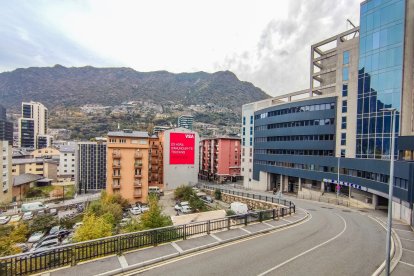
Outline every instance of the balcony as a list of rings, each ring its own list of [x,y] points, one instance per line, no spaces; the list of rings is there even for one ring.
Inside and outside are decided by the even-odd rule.
[[[121,157],[121,153],[119,151],[115,151],[112,153],[112,157],[115,159],[120,159]]]
[[[121,178],[121,175],[112,175],[113,180],[114,179],[118,179]]]
[[[134,177],[137,178],[142,178],[142,174],[135,174]]]
[[[152,172],[157,172],[159,168],[158,166],[152,166],[151,169]]]
[[[141,163],[135,163],[134,166],[136,168],[142,168],[143,164]]]
[[[143,154],[140,152],[135,152],[134,157],[137,159],[142,159],[143,158]]]
[[[116,169],[117,168],[121,168],[121,164],[113,164],[112,167]]]
[[[139,198],[142,197],[142,192],[140,191],[134,191],[133,195],[135,198]]]
[[[158,144],[155,144],[151,145],[152,148],[157,149],[158,148]]]
[[[160,155],[158,153],[154,152],[152,152],[151,155],[151,157],[157,157]]]
[[[151,164],[154,165],[158,165],[158,160],[156,159],[151,159]]]
[[[120,189],[121,187],[122,186],[118,183],[113,183],[112,188],[115,189]]]
[[[134,185],[132,186],[139,188],[141,188],[142,187],[142,183],[139,181],[134,181]]]

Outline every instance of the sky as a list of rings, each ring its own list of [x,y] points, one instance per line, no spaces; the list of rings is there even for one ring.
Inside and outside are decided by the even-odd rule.
[[[309,86],[310,48],[312,44],[351,28],[345,19],[350,19],[354,24],[359,25],[359,5],[361,0],[258,0],[254,1],[238,0],[153,0],[149,1],[131,0],[0,0],[0,72],[9,71],[19,68],[60,64],[67,67],[92,65],[98,67],[130,67],[141,72],[165,70],[175,73],[201,71],[210,72],[229,70],[235,73],[242,81],[248,81],[273,96],[308,88]]]

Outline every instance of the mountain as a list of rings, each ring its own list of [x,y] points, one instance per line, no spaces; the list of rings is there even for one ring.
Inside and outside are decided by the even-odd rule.
[[[214,73],[199,72],[174,74],[166,71],[144,72],[139,72],[129,68],[97,68],[89,66],[83,67],[73,67],[69,68],[59,65],[52,67],[33,67],[25,69],[20,68],[13,71],[0,73],[0,94],[5,105],[13,109],[18,110],[22,101],[28,101],[32,100],[41,102],[51,109],[60,106],[70,107],[91,104],[116,105],[126,101],[139,100],[150,100],[161,104],[169,102],[186,105],[211,103],[239,111],[243,104],[268,98],[267,94],[249,82],[240,81],[235,74],[229,71],[221,71]]]

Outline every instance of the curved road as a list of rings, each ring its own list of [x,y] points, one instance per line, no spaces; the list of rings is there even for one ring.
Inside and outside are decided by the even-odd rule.
[[[371,275],[381,264],[384,260],[385,250],[385,230],[376,222],[360,212],[343,209],[308,201],[295,200],[298,207],[306,209],[311,215],[310,219],[303,223],[288,229],[257,236],[253,238],[239,241],[174,259],[128,274],[131,275],[236,275]]]

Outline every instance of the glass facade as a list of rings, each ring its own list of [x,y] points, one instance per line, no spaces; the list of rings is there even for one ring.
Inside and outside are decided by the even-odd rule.
[[[391,132],[390,125],[391,121],[390,114],[379,111],[384,108],[397,108],[396,129],[398,135],[399,127],[399,115],[401,110],[402,78],[402,73],[404,38],[405,6],[405,0],[372,0],[364,2],[361,6],[360,19],[360,34],[358,80],[357,132],[356,158],[369,158],[388,159],[390,154]]]

